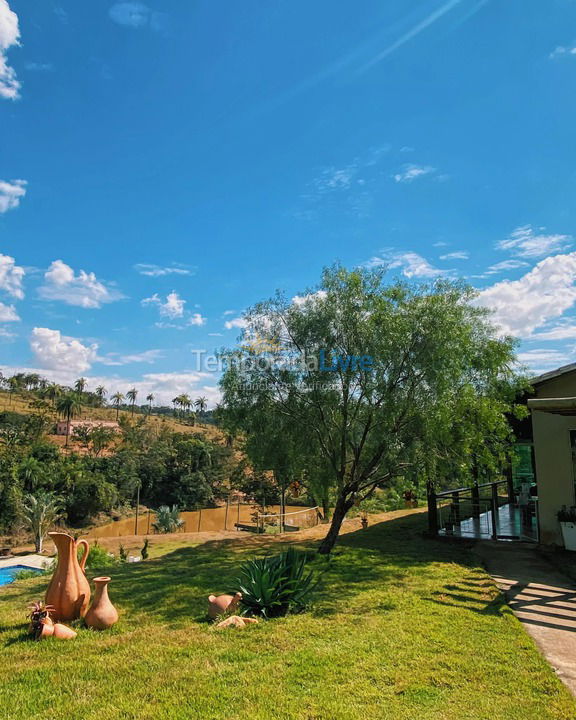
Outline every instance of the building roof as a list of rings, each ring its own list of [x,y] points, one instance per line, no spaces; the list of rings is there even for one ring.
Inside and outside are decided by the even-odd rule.
[[[554,414],[569,415],[576,415],[576,397],[565,397],[561,398],[536,398],[528,400],[528,407],[533,411],[535,410]]]
[[[576,371],[576,363],[572,363],[547,372],[535,377],[530,380],[530,385],[538,385],[547,381],[571,372]]]

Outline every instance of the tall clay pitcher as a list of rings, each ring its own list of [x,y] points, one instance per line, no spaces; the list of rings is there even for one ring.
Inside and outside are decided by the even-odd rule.
[[[89,546],[86,540],[75,541],[73,537],[65,533],[57,532],[47,533],[52,539],[56,546],[58,554],[58,563],[46,592],[45,599],[46,604],[54,606],[53,619],[58,622],[75,620],[85,615],[90,601],[90,587],[84,572],[85,566],[89,551]],[[84,545],[84,552],[80,562],[78,561],[77,550],[79,545]]]

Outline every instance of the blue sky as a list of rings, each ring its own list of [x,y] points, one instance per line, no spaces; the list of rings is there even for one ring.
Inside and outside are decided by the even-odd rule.
[[[294,296],[317,281],[322,267],[337,260],[348,266],[389,264],[391,273],[413,278],[464,277],[482,291],[479,301],[493,307],[500,325],[522,339],[521,359],[537,372],[573,361],[576,342],[576,143],[576,0],[376,0],[255,1],[216,3],[205,0],[165,0],[161,3],[48,0],[0,0],[0,369],[33,368],[63,383],[81,375],[114,389],[138,388],[166,400],[183,391],[216,399],[216,376],[199,371],[192,351],[234,344],[243,308],[282,289]]]

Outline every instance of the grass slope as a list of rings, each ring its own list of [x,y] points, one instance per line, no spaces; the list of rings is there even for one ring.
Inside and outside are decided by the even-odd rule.
[[[149,561],[112,570],[111,596],[121,611],[121,621],[113,631],[100,634],[81,629],[75,642],[33,642],[24,637],[23,610],[28,602],[42,595],[47,578],[31,579],[0,590],[0,645],[1,649],[0,702],[2,717],[11,720],[119,720],[221,720],[232,716],[252,720],[351,720],[380,719],[455,720],[565,720],[576,716],[576,704],[543,659],[468,548],[421,538],[426,515],[396,513],[391,520],[342,536],[332,563],[315,557],[314,564],[326,571],[310,612],[273,621],[241,631],[216,631],[205,621],[206,595],[227,590],[243,558],[281,545],[271,539],[223,540],[195,546],[155,544]],[[315,540],[306,540],[300,546],[314,549]]]
[[[189,424],[180,422],[175,418],[168,415],[154,415],[148,416],[137,412],[133,414],[127,410],[120,410],[119,415],[130,420],[136,421],[145,417],[152,426],[159,428],[165,427],[175,432],[192,433],[203,435],[209,440],[216,442],[224,443],[226,437],[215,425],[198,423],[193,426]],[[35,398],[31,394],[27,395],[15,393],[11,396],[5,391],[0,391],[0,411],[11,411],[26,415],[38,413],[31,405]],[[112,407],[94,408],[84,405],[81,415],[74,420],[99,420],[116,421],[116,410]],[[61,446],[65,444],[65,436],[49,436],[50,441]],[[50,417],[55,422],[61,419],[55,411],[50,411]],[[70,444],[77,450],[76,444],[71,439]]]

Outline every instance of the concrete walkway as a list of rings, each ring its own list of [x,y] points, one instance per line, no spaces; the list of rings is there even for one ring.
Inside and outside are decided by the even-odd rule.
[[[542,653],[571,692],[576,696],[576,585],[544,558],[534,546],[520,543],[479,542],[475,549],[488,571],[504,594],[511,609],[534,640]]]
[[[11,567],[15,565],[20,565],[34,569],[43,569],[47,564],[51,565],[55,559],[37,554],[29,554],[27,555],[19,555],[0,559],[0,568]]]

